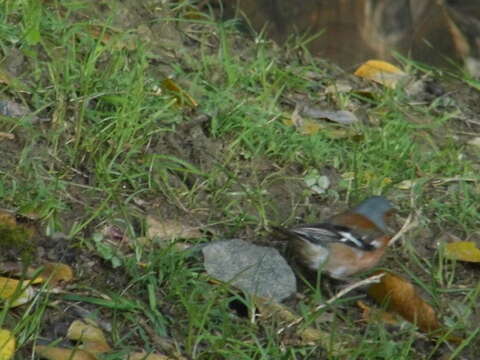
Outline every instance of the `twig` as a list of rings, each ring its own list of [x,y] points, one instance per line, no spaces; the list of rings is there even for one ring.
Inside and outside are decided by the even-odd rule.
[[[401,229],[393,236],[388,245],[388,246],[392,246],[395,243],[407,232],[418,225],[418,223],[414,217],[412,213],[407,217],[407,218]]]
[[[314,313],[326,307],[331,304],[335,301],[344,296],[350,292],[360,287],[380,282],[380,280],[386,273],[382,273],[370,277],[355,283],[345,288],[332,297],[324,303],[319,305],[315,307],[311,313]],[[301,323],[306,318],[302,316],[289,323],[289,324],[282,328],[277,331],[277,334],[281,334],[286,330]]]
[[[389,246],[393,246],[404,234],[419,225],[417,220],[420,215],[420,210],[418,210],[415,202],[414,187],[412,187],[410,193],[410,205],[413,210],[414,208],[415,216],[413,212],[409,214],[405,222],[399,231],[393,236],[388,245]]]

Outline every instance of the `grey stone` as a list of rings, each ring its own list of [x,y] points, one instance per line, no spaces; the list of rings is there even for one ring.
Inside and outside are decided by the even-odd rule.
[[[276,249],[268,247],[258,246],[239,239],[234,239],[230,240],[225,240],[212,243],[202,248],[204,259],[204,263],[207,273],[211,276],[217,279],[231,284],[250,294],[273,299],[279,302],[296,292],[296,278],[291,268]]]

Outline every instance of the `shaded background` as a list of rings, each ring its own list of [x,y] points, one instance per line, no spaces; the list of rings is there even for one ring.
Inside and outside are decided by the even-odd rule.
[[[308,33],[312,34],[323,31],[322,35],[309,44],[310,50],[317,55],[332,60],[345,68],[354,67],[368,59],[375,58],[391,60],[393,51],[397,51],[416,60],[436,66],[451,66],[452,59],[456,64],[464,65],[474,74],[480,74],[480,0],[302,0],[298,1],[286,0],[226,0],[226,13],[228,17],[245,15],[257,32],[265,28],[268,36],[281,43],[296,33]]]

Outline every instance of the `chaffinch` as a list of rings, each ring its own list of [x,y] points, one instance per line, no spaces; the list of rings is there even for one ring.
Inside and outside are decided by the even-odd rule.
[[[392,204],[385,198],[381,196],[373,196],[368,198],[355,207],[340,214],[334,216],[324,222],[310,225],[303,225],[287,229],[275,228],[290,237],[294,255],[298,261],[312,271],[324,271],[330,276],[337,279],[342,279],[371,268],[377,264],[383,255],[391,238],[385,221],[395,210]]]

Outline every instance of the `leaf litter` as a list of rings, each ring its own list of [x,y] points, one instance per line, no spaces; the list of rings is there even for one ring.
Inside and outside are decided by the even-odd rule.
[[[303,117],[315,119],[325,119],[345,125],[350,125],[359,121],[352,112],[341,110],[337,110],[318,108],[312,106],[305,109],[292,116],[292,122],[300,131],[308,135],[312,135],[324,130],[327,135],[328,131],[316,122],[312,122],[311,119],[304,119]],[[158,238],[167,241],[172,241],[179,238],[193,239],[201,236],[202,234],[192,229],[192,236],[189,228],[183,224],[179,223],[170,223],[166,221],[158,227],[161,229],[154,235],[150,234],[148,236]],[[370,80],[381,83],[387,86],[395,86],[404,79],[400,69],[382,65],[379,70],[358,71],[362,76],[366,78],[370,75]],[[177,87],[171,86],[169,90],[163,83],[165,89],[168,90],[178,103],[182,103],[190,107],[196,107],[197,103],[187,92],[174,83],[173,84]],[[312,187],[319,186],[326,188],[324,178],[319,182],[317,178],[313,183],[309,180]],[[432,328],[436,324],[432,319],[432,322],[426,325],[422,322],[419,324],[426,329]],[[391,288],[398,288],[403,289],[408,288],[408,286],[387,285],[387,290]],[[101,41],[107,43],[110,39],[98,37]],[[416,322],[417,313],[413,310],[413,317]],[[425,305],[417,305],[422,309],[428,309]],[[422,304],[418,299],[410,302]],[[341,91],[351,91],[343,87]],[[404,309],[399,312],[408,313]],[[393,290],[387,293],[391,296]],[[368,65],[372,68],[372,62]],[[379,64],[373,64],[375,68]],[[312,342],[315,343],[314,336]],[[412,318],[411,314],[407,316]],[[371,74],[367,76],[364,74]]]

